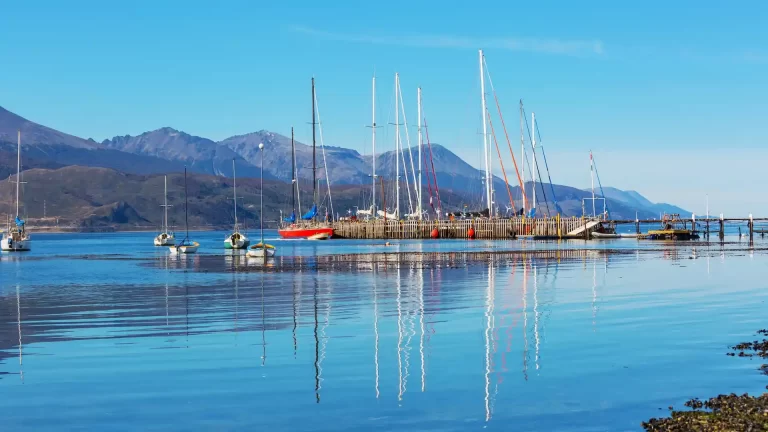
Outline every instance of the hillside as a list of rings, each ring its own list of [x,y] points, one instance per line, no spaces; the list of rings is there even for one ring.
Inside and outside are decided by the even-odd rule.
[[[241,184],[248,184],[247,178],[256,178],[260,175],[261,155],[257,145],[264,143],[264,177],[277,185],[291,180],[291,141],[288,137],[264,130],[232,137],[216,142],[167,127],[134,136],[117,136],[101,143],[72,136],[37,124],[0,107],[0,178],[6,178],[15,172],[15,127],[22,130],[22,164],[24,169],[53,169],[70,167],[73,178],[42,183],[65,187],[74,180],[92,173],[85,167],[115,170],[128,183],[135,193],[146,193],[143,184],[158,174],[167,173],[177,176],[187,167],[194,179],[199,174],[221,177],[220,181],[226,183],[233,174],[233,161]],[[326,146],[324,159],[321,149],[317,149],[317,175],[324,191],[326,164],[335,197],[337,213],[370,205],[371,157],[346,148]],[[444,146],[432,143],[432,154],[445,210],[459,209],[480,210],[484,208],[482,172],[471,166]],[[142,207],[140,199],[112,192],[108,181],[103,185],[87,184],[100,199],[71,209],[74,220],[81,221],[91,217],[82,213],[110,205],[104,212],[121,213],[120,223],[153,223],[152,210]],[[618,218],[655,217],[664,212],[688,213],[678,207],[662,203],[652,203],[636,192],[606,188],[607,203],[612,216]],[[591,196],[588,192],[566,186],[554,185],[556,200],[567,215],[582,215],[583,198]],[[388,184],[386,192],[389,208],[394,201],[395,151],[377,154],[377,177]],[[312,147],[297,141],[295,145],[299,181],[307,184],[312,177]],[[494,177],[495,199],[503,214],[510,205],[506,187],[500,178]],[[538,188],[539,214],[547,214],[547,203],[551,207],[549,213],[555,213],[551,188]],[[218,225],[223,221],[217,214],[201,215],[198,223]],[[401,174],[401,209],[407,209],[405,177]],[[519,187],[513,187],[513,199],[517,208],[521,206]],[[275,197],[287,202],[289,186],[281,184],[285,196]],[[411,191],[415,189],[413,175],[409,175]],[[126,209],[123,203],[135,210],[136,215]],[[268,205],[267,218],[273,210]],[[422,187],[427,188],[426,174]],[[303,184],[308,191],[312,185]]]

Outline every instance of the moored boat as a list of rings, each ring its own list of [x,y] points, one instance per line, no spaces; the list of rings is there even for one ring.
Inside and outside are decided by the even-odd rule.
[[[196,253],[199,247],[200,246],[198,242],[194,242],[186,240],[177,245],[170,246],[170,250],[171,254],[192,254]]]
[[[10,252],[30,251],[32,246],[31,237],[26,228],[26,221],[21,218],[19,210],[20,200],[20,189],[21,179],[20,175],[21,159],[21,135],[19,130],[18,133],[17,173],[16,180],[16,200],[15,202],[16,216],[14,220],[14,226],[9,225],[7,230],[0,242],[0,250]]]
[[[263,174],[264,152],[264,143],[259,143],[259,149],[261,153],[261,181],[260,179],[261,187],[260,212],[259,216],[260,224],[260,242],[257,244],[250,247],[247,252],[247,256],[257,258],[262,258],[266,260],[266,258],[274,257],[276,253],[276,248],[272,245],[266,244],[264,240],[264,224],[263,201]]]
[[[686,222],[680,219],[679,214],[673,214],[671,215],[664,215],[662,219],[662,225],[661,229],[653,230],[649,230],[647,234],[639,238],[642,238],[652,240],[695,240],[699,238],[699,235],[697,231],[688,228]]]
[[[313,172],[313,204],[310,210],[301,216],[300,220],[297,220],[295,207],[298,184],[296,176],[296,167],[295,156],[292,156],[292,187],[297,188],[292,191],[292,201],[293,209],[290,217],[284,219],[281,223],[282,226],[277,230],[281,238],[290,239],[306,239],[318,235],[326,235],[330,239],[333,235],[333,228],[329,225],[317,220],[318,209],[316,164],[314,155],[316,150],[315,128],[317,123],[315,111],[316,107],[315,88],[314,78],[312,78],[312,123],[313,137],[312,141],[313,157],[312,174]],[[295,155],[295,150],[292,131],[292,155]],[[263,144],[260,144],[260,148],[263,148]],[[326,182],[327,180],[327,170],[326,172]]]
[[[614,239],[621,238],[621,234],[611,233],[591,232],[591,236],[596,239]]]
[[[248,247],[250,243],[250,241],[246,235],[240,232],[237,216],[237,205],[236,182],[235,160],[233,159],[233,189],[234,197],[233,195],[234,207],[234,222],[233,233],[225,238],[224,243],[225,249],[244,249]]]
[[[169,231],[168,224],[168,213],[167,209],[170,207],[167,203],[167,176],[165,176],[164,183],[164,203],[162,206],[164,209],[164,214],[163,225],[161,229],[161,233],[154,238],[154,246],[169,246],[174,244],[175,238],[173,233]]]
[[[311,237],[321,235],[329,238],[333,238],[334,229],[329,226],[320,226],[313,224],[303,224],[299,223],[285,226],[277,231],[281,238],[290,239],[308,239]]]
[[[275,256],[276,250],[274,246],[269,244],[259,243],[252,246],[248,249],[247,255],[250,257],[259,258],[266,258]]]
[[[187,186],[187,179],[186,166],[185,168],[184,176],[185,194],[185,228],[186,234],[184,239],[179,243],[169,247],[170,253],[174,255],[183,254],[195,254],[200,246],[198,242],[191,241],[189,238],[188,223],[188,209]]]

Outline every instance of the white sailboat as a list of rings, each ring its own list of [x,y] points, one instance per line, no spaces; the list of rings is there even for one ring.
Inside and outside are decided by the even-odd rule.
[[[20,218],[19,208],[20,202],[20,167],[21,139],[20,131],[18,131],[17,167],[16,186],[16,199],[15,203],[16,215],[14,221],[14,227],[9,223],[7,231],[0,242],[0,250],[12,252],[17,251],[27,251],[31,250],[31,237],[26,230],[24,220]]]
[[[276,252],[275,246],[264,243],[263,204],[263,194],[264,190],[263,185],[263,174],[264,152],[264,144],[260,142],[259,147],[261,154],[261,188],[260,211],[259,220],[260,218],[260,234],[261,238],[259,243],[250,247],[247,253],[248,257],[263,258],[275,257]]]
[[[163,225],[161,229],[161,233],[154,238],[154,246],[169,246],[174,244],[175,240],[174,234],[169,231],[168,222],[168,207],[170,207],[167,203],[167,176],[165,176],[164,181],[164,203],[162,206],[164,209],[164,214]]]
[[[185,228],[186,234],[184,239],[178,244],[170,246],[170,253],[175,255],[182,254],[191,254],[196,253],[199,247],[199,243],[191,241],[189,238],[188,223],[188,209],[187,186],[187,172],[185,167],[184,177],[185,193]]]
[[[237,217],[237,206],[236,183],[235,161],[233,158],[233,170],[234,212],[234,224],[233,233],[225,238],[224,243],[225,249],[245,249],[250,245],[250,241],[246,235],[240,232]]]

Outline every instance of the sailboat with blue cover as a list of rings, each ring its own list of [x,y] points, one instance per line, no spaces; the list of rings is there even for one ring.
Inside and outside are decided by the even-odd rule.
[[[312,78],[312,107],[313,155],[313,164],[312,168],[313,176],[313,204],[310,210],[301,216],[301,220],[297,221],[295,206],[290,217],[284,219],[281,227],[278,231],[281,238],[292,239],[305,239],[322,237],[329,238],[333,235],[333,229],[331,226],[317,222],[318,208],[317,202],[316,149],[316,128],[315,99],[315,87],[314,78]],[[297,185],[295,160],[292,167],[293,175],[293,184]],[[294,146],[292,137],[292,148]],[[294,196],[294,205],[295,203],[295,194]]]

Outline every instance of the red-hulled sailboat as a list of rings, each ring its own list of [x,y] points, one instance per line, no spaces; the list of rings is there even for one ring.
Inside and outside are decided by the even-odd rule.
[[[284,219],[278,233],[282,238],[291,239],[296,239],[300,238],[309,239],[327,239],[332,237],[334,232],[333,228],[328,224],[317,221],[317,215],[318,211],[317,200],[316,151],[316,136],[315,89],[314,78],[312,78],[312,123],[313,171],[313,204],[311,209],[297,220],[296,209],[296,195],[298,186],[298,182],[296,176],[296,169],[295,150],[293,128],[292,131],[292,211],[290,217]]]

